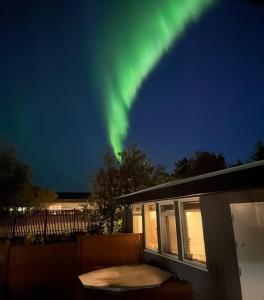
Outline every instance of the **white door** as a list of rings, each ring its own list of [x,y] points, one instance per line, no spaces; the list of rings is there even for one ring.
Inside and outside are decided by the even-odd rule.
[[[239,268],[240,268],[240,278],[243,300],[264,300],[264,202],[260,202],[258,203],[246,203],[230,204],[233,221],[233,225],[236,244],[236,248]]]

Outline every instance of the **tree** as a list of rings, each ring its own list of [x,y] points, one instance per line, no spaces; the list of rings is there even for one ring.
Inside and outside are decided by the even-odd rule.
[[[23,162],[18,159],[14,150],[8,143],[6,140],[0,138],[0,210],[10,211],[8,209],[15,209],[19,207],[32,208],[42,208],[44,203],[48,203],[56,198],[56,193],[37,187],[33,187],[31,180],[32,176],[30,168]]]
[[[34,203],[34,208],[37,209],[46,209],[49,203],[53,202],[58,196],[56,192],[43,188],[32,186],[31,191]]]
[[[187,158],[186,157],[184,158],[179,160],[175,163],[175,167],[172,176],[176,178],[186,178],[190,176],[191,165],[191,161]]]
[[[195,152],[190,158],[186,158],[186,157],[180,160],[179,160],[175,163],[175,167],[172,176],[175,178],[185,178],[189,177],[203,174],[227,168],[224,156],[222,154],[218,154],[202,151],[198,151],[200,152]]]
[[[93,225],[97,228],[97,232],[104,231],[112,233],[116,230],[115,227],[118,223],[121,217],[121,203],[117,196],[119,196],[168,181],[168,176],[165,172],[163,166],[155,166],[143,151],[136,146],[132,146],[120,153],[120,162],[115,158],[112,153],[108,152],[103,157],[103,166],[98,171],[93,180],[92,187],[92,198],[89,202],[93,204],[93,209],[87,210],[87,214],[94,224]]]
[[[98,233],[105,231],[112,232],[114,231],[114,221],[120,218],[118,209],[119,207],[119,201],[115,198],[119,195],[120,185],[120,175],[118,163],[114,156],[110,153],[106,153],[103,157],[103,166],[99,169],[97,173],[93,179],[92,186],[92,196],[89,202],[91,202],[93,207],[91,210],[86,210],[87,215],[92,223],[93,231],[95,226]]]
[[[260,140],[255,146],[254,152],[251,158],[253,161],[257,161],[264,160],[264,145]]]
[[[12,147],[4,140],[0,138],[0,209],[7,209],[17,207],[22,205],[26,207],[30,206],[32,201],[31,192],[31,174],[30,170],[27,165],[23,162],[18,160],[14,151]]]
[[[169,175],[165,173],[165,168],[160,165],[154,165],[151,160],[147,156],[145,152],[144,152],[135,145],[131,145],[127,150],[124,150],[121,154],[121,162],[119,166],[120,178],[120,187],[117,195],[122,195],[134,192],[149,187],[169,181]]]
[[[230,167],[235,167],[240,166],[244,164],[242,160],[238,159],[234,162],[234,163],[229,166]]]

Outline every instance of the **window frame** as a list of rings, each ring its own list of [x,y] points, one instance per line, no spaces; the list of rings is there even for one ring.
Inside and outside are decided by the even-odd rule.
[[[189,195],[181,197],[175,197],[146,201],[138,202],[131,205],[137,205],[142,207],[142,225],[144,240],[144,252],[151,253],[158,256],[183,264],[190,267],[198,269],[205,272],[208,272],[208,267],[204,229],[202,211],[201,209],[202,225],[206,260],[205,264],[194,261],[189,260],[185,258],[183,226],[182,203],[187,202],[200,202],[200,195]],[[162,205],[168,203],[174,203],[174,213],[176,225],[177,241],[178,251],[178,255],[170,254],[162,252],[162,243],[161,220],[161,205]],[[156,209],[157,240],[158,244],[158,249],[156,250],[150,249],[146,247],[146,234],[145,225],[146,227],[145,212],[146,210],[145,205],[151,205],[155,205]]]
[[[176,212],[175,199],[166,199],[168,200],[158,201],[159,211],[159,225],[160,231],[159,229],[160,247],[160,253],[163,257],[164,256],[171,258],[171,259],[179,261],[179,249],[177,231],[177,227]],[[173,214],[169,214],[163,213],[161,211],[161,206],[166,205],[170,205],[172,204],[173,206],[174,216],[175,222],[176,236],[176,240],[178,253],[177,255],[175,254],[163,252],[163,238],[164,240],[162,233],[162,216],[171,215]]]
[[[195,261],[190,260],[185,258],[185,254],[184,243],[185,243],[184,232],[185,228],[183,218],[183,207],[182,203],[191,202],[196,202],[200,203],[200,197],[194,197],[196,196],[192,197],[178,199],[179,218],[180,224],[181,240],[181,244],[182,258],[181,262],[194,267],[198,267],[200,269],[207,270],[207,257],[205,243],[205,238],[204,241],[204,247],[206,260],[205,264]],[[204,236],[204,230],[202,214],[201,215],[202,222],[203,238]]]

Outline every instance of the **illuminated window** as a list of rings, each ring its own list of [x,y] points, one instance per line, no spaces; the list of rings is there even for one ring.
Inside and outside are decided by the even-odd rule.
[[[176,255],[178,255],[177,234],[176,230],[176,226],[175,211],[174,204],[172,201],[168,203],[160,205],[160,211],[161,243],[161,249],[162,253]]]
[[[145,204],[144,207],[144,211],[145,231],[145,245],[147,249],[153,250],[157,251],[158,249],[157,227],[156,211],[156,207],[155,203],[151,203],[149,204]]]
[[[182,224],[183,235],[184,253],[184,259],[197,263],[206,264],[206,259],[204,243],[204,239],[202,221],[200,206],[200,203],[197,201],[193,201],[189,202],[181,202]]]
[[[62,210],[62,205],[54,204],[55,205],[50,205],[48,209],[51,210],[55,211],[56,210]]]
[[[142,205],[133,205],[132,207],[133,223],[133,233],[142,233]]]

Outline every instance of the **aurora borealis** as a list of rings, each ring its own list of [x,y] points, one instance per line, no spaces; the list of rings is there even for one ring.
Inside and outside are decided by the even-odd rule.
[[[110,143],[116,156],[122,151],[124,139],[126,138],[129,126],[129,113],[134,102],[138,91],[144,80],[159,61],[163,55],[183,33],[187,25],[192,22],[197,20],[207,7],[208,8],[215,0],[134,0],[132,1],[117,1],[115,8],[110,13],[106,14],[97,42],[97,47],[95,47],[97,54],[94,68],[97,73],[97,85],[102,95],[104,103],[107,129]]]
[[[184,23],[182,31],[176,33],[171,45],[158,37],[159,25],[156,15],[161,11],[166,14],[166,21],[173,20],[173,10],[166,8],[181,1],[140,0],[62,0],[26,0],[0,0],[0,135],[6,138],[16,149],[20,159],[31,167],[34,184],[59,191],[89,192],[91,179],[102,164],[102,154],[112,150],[109,135],[109,125],[120,125],[124,136],[118,136],[123,148],[136,143],[155,164],[162,164],[170,174],[176,161],[199,150],[222,153],[230,164],[237,160],[248,161],[257,140],[264,140],[264,123],[263,119],[264,103],[264,38],[264,6],[251,4],[252,1],[241,0],[235,1],[221,0],[212,5],[201,0]],[[127,105],[116,106],[122,112],[110,117],[109,89],[119,96],[121,85],[125,88],[124,79],[130,84],[128,67],[132,67],[131,76],[140,75],[132,82],[136,93]],[[146,31],[155,26],[149,35],[156,47],[162,47],[155,58],[145,39]],[[149,66],[137,63],[145,48]]]

